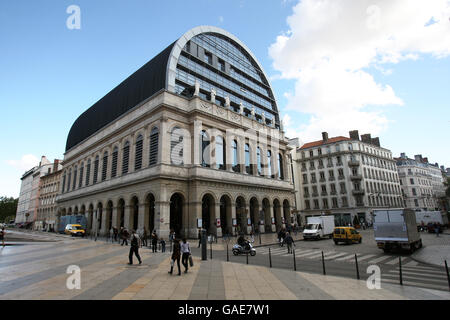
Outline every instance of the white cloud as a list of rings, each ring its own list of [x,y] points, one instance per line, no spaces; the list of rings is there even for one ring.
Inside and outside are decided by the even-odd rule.
[[[11,166],[22,171],[26,171],[31,169],[39,164],[40,160],[41,159],[31,154],[26,154],[19,160],[7,160],[6,163]]]
[[[289,29],[280,34],[268,50],[273,60],[273,67],[280,72],[279,78],[296,80],[294,92],[284,94],[288,101],[286,111],[296,111],[310,115],[309,123],[291,128],[286,128],[286,132],[301,134],[302,139],[319,140],[321,131],[328,131],[333,135],[348,134],[348,130],[357,129],[375,134],[379,133],[388,126],[389,121],[382,113],[381,106],[403,105],[402,99],[396,95],[394,89],[387,83],[378,83],[367,69],[377,70],[387,77],[392,71],[392,65],[386,71],[382,64],[389,63],[393,64],[406,60],[417,60],[422,54],[429,54],[437,58],[450,56],[450,0],[435,0],[424,2],[420,0],[393,0],[389,1],[377,0],[303,0],[293,7],[293,14],[287,18]],[[371,106],[371,112],[367,111],[367,106]]]
[[[219,22],[222,23],[224,22],[224,17],[223,16],[219,16]]]

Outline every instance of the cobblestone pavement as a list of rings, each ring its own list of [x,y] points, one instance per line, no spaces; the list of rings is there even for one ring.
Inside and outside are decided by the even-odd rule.
[[[54,242],[36,242],[30,244],[8,246],[0,250],[0,299],[39,299],[62,300],[78,299],[89,300],[126,300],[130,299],[183,300],[195,299],[200,300],[211,299],[215,300],[320,299],[383,299],[392,300],[415,299],[450,299],[450,292],[401,286],[383,283],[381,289],[368,289],[365,281],[315,274],[222,261],[218,259],[203,261],[198,256],[194,256],[194,266],[180,276],[168,274],[170,257],[170,252],[162,253],[153,253],[147,247],[139,250],[143,261],[142,265],[127,265],[129,247],[113,244],[103,241],[93,241],[89,239],[73,239],[62,236],[55,236]],[[78,265],[81,271],[81,289],[67,289],[67,282],[71,274],[66,273],[69,265]],[[223,243],[214,244],[214,250],[219,250]],[[192,247],[196,245],[197,241],[192,241]]]

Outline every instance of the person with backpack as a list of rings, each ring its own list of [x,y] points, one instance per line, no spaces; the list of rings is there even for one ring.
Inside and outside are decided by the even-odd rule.
[[[134,231],[136,230],[132,230],[131,235],[131,241],[129,255],[129,263],[127,264],[132,265],[133,263],[133,254],[135,254],[140,264],[142,263],[142,261],[139,254],[140,238],[138,234]]]
[[[284,242],[286,243],[288,251],[288,254],[292,253],[292,245],[294,242],[294,241],[289,232],[287,232],[285,238],[284,237]]]
[[[127,230],[125,229],[123,229],[122,234],[122,239],[123,241],[121,245],[123,246],[125,244],[127,246],[128,246],[128,242],[129,234]]]

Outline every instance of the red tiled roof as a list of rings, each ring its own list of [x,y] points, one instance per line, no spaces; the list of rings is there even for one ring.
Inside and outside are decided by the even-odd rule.
[[[353,139],[351,139],[346,137],[340,136],[336,137],[332,137],[325,141],[321,140],[307,143],[303,145],[300,149],[304,149],[314,147],[316,147],[342,141],[348,141]]]

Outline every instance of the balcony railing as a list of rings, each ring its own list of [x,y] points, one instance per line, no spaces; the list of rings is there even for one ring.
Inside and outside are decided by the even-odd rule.
[[[365,190],[363,189],[359,189],[361,190],[352,190],[353,195],[363,195],[365,194]]]
[[[362,175],[360,174],[356,174],[358,175],[352,175],[350,176],[351,180],[360,180],[362,179]]]
[[[360,164],[361,163],[357,160],[349,160],[348,163],[349,166],[359,166]]]

